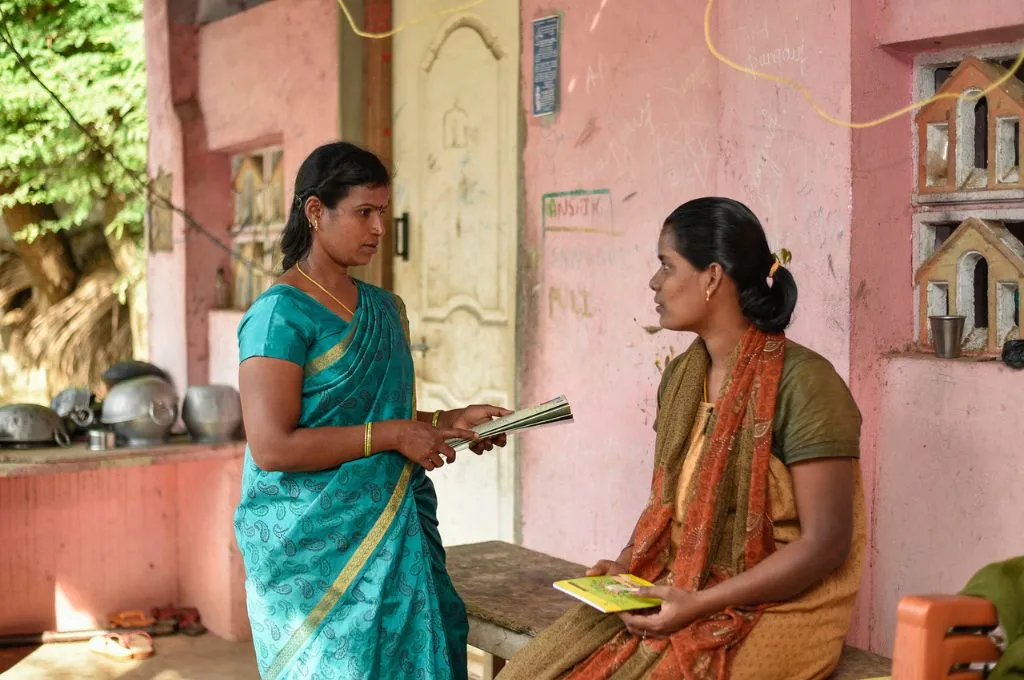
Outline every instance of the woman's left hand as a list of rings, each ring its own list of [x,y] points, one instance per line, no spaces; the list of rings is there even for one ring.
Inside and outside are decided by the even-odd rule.
[[[450,428],[469,429],[493,419],[511,414],[509,410],[496,406],[484,404],[476,404],[444,413],[445,426]],[[470,447],[475,453],[480,454],[490,450],[495,446],[502,447],[506,445],[506,435],[501,435],[492,439],[481,439]]]
[[[640,637],[662,638],[667,637],[680,630],[705,614],[700,596],[680,589],[668,586],[656,586],[647,588],[640,588],[633,594],[639,597],[657,598],[663,601],[658,609],[648,610],[649,613],[619,613],[629,632]]]

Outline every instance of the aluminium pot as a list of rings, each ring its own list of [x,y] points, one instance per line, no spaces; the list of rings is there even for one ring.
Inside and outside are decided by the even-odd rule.
[[[33,446],[54,443],[64,448],[70,444],[70,438],[65,428],[63,420],[56,412],[45,406],[34,404],[8,404],[0,407],[0,443],[18,446]]]
[[[104,425],[111,426],[118,438],[131,446],[144,446],[165,443],[169,437],[170,431],[178,416],[178,398],[173,386],[167,381],[157,376],[145,375],[122,381],[111,387],[103,402],[101,420]]]
[[[209,442],[229,441],[237,438],[242,420],[240,396],[236,389],[228,385],[192,385],[186,390],[182,408],[182,418],[192,438],[198,441]]]
[[[97,419],[97,415],[94,402],[94,397],[88,387],[71,387],[62,391],[53,398],[50,406],[59,416],[67,421],[76,429],[85,429],[92,425]]]

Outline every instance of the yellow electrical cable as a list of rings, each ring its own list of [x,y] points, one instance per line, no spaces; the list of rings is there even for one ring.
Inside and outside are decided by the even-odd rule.
[[[433,18],[463,12],[481,4],[487,0],[473,0],[465,4],[449,8],[433,13],[417,17],[402,24],[386,32],[376,33],[363,31],[357,26],[345,0],[337,0],[340,7],[355,35],[365,38],[374,39],[384,39],[389,38],[411,26]]]
[[[811,106],[815,113],[828,122],[851,129],[862,129],[881,125],[934,102],[944,99],[963,99],[968,101],[980,99],[1009,81],[1024,63],[1024,50],[1021,51],[1014,64],[1004,75],[980,92],[971,94],[961,93],[938,93],[926,99],[916,101],[900,109],[877,118],[862,122],[853,122],[840,119],[827,112],[816,100],[808,88],[801,83],[785,77],[762,72],[742,66],[721,53],[713,43],[710,29],[711,15],[715,0],[708,0],[704,16],[704,35],[707,48],[718,61],[739,72],[761,79],[772,81],[784,86],[797,90]],[[337,1],[354,34],[363,38],[376,39],[389,38],[411,26],[432,18],[462,12],[481,4],[487,0],[476,0],[430,14],[417,17],[385,32],[375,33],[364,31],[357,26],[345,0]]]
[[[1024,63],[1024,50],[1022,50],[1013,66],[1006,74],[979,93],[973,94],[949,93],[939,93],[926,99],[913,102],[907,106],[878,118],[863,122],[851,122],[834,117],[821,107],[806,86],[796,81],[781,76],[760,72],[740,65],[720,53],[712,42],[710,28],[711,13],[715,0],[708,0],[704,18],[704,35],[706,44],[710,52],[717,60],[735,70],[755,77],[772,81],[799,91],[819,116],[831,123],[852,129],[863,129],[883,124],[941,99],[951,99],[978,100],[1006,83]]]

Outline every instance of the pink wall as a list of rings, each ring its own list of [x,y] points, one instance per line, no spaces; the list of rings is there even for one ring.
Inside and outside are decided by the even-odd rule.
[[[218,188],[229,183],[228,158],[208,151],[202,108],[196,98],[197,81],[198,27],[189,23],[188,3],[163,0],[147,0],[144,4],[150,123],[149,172],[154,179],[161,171],[172,174],[171,202],[183,209],[214,238],[225,240],[230,219],[231,198]],[[173,251],[149,253],[150,359],[170,372],[181,392],[188,383],[205,383],[207,370],[206,313],[212,302],[216,267],[226,262],[226,252],[208,247],[209,241],[187,224],[183,215],[173,214]]]
[[[177,531],[173,521],[177,484],[173,465],[56,475],[0,479],[0,546],[0,594],[4,603],[0,610],[0,633],[29,633],[56,629],[71,630],[91,628],[112,611],[143,608],[176,600],[178,591],[175,560]]]
[[[853,154],[852,361],[852,386],[865,418],[862,440],[862,460],[872,513],[872,549],[853,635],[854,641],[882,652],[890,652],[898,598],[911,593],[957,591],[982,564],[1024,552],[1023,542],[1000,527],[1020,523],[1021,512],[1000,497],[1017,480],[1012,471],[1021,467],[1013,446],[1024,434],[1024,427],[1007,416],[1004,410],[1020,377],[997,365],[938,361],[924,357],[906,358],[893,354],[912,341],[914,313],[911,262],[912,209],[909,200],[913,185],[911,126],[908,117],[854,133]],[[853,119],[866,121],[911,103],[914,56],[918,50],[983,44],[1021,35],[1024,9],[1019,3],[996,3],[981,13],[951,0],[926,3],[904,0],[877,9],[872,3],[853,3]],[[899,51],[877,46],[881,43],[896,46]]]
[[[665,357],[684,350],[690,339],[642,329],[656,324],[647,287],[659,225],[672,207],[706,193],[732,196],[749,204],[764,221],[773,247],[790,249],[802,297],[791,336],[821,352],[847,377],[864,414],[862,464],[870,510],[873,543],[852,640],[887,651],[898,597],[911,592],[955,589],[976,566],[1022,549],[1001,527],[1018,524],[1021,515],[999,493],[1018,483],[1010,447],[1024,432],[999,410],[1014,378],[998,366],[893,357],[912,338],[910,119],[854,132],[819,118],[799,94],[714,62],[703,42],[703,4],[651,3],[641,14],[624,2],[567,0],[556,8],[534,0],[522,0],[524,45],[530,46],[532,18],[564,12],[561,111],[551,119],[533,119],[526,94],[520,403],[529,403],[564,392],[575,406],[577,425],[523,438],[520,458],[522,539],[530,547],[583,562],[614,555],[625,541],[647,495],[652,457],[655,391]],[[281,0],[209,25],[194,35],[166,28],[159,0],[147,0],[152,124],[151,162],[188,174],[191,194],[176,181],[175,195],[222,221],[224,204],[200,191],[224,170],[211,156],[273,142],[283,143],[289,180],[306,152],[339,130],[336,12],[330,0]],[[1024,8],[1012,0],[998,0],[984,11],[950,0],[787,4],[785,13],[749,0],[718,2],[712,33],[720,50],[740,63],[805,82],[822,108],[841,119],[865,120],[909,103],[914,51],[1004,39],[1024,25]],[[208,330],[206,318],[215,256],[208,250],[151,257],[153,287],[154,357],[181,375],[227,376],[196,349],[199,330],[216,364],[227,360],[234,333],[217,315]],[[583,191],[555,202],[556,209],[588,205],[588,217],[542,214],[544,194]],[[523,92],[531,92],[532,52],[523,49]],[[232,576],[237,565],[230,561],[195,568]],[[171,74],[165,55],[169,50],[180,63]],[[182,117],[199,111],[202,129]],[[544,226],[577,227],[576,232],[545,231]],[[187,317],[180,290],[190,289]]]
[[[798,92],[719,65],[720,152],[722,159],[716,191],[747,203],[763,222],[773,249],[786,248],[794,254],[791,268],[799,287],[799,302],[789,336],[809,346],[831,360],[841,375],[849,376],[850,270],[850,131],[818,116]],[[716,47],[742,65],[805,83],[822,108],[838,119],[850,118],[850,16],[844,3],[824,3],[808,0],[787,3],[783,13],[754,0],[718,2]]]
[[[168,23],[165,0],[147,0],[147,59],[151,97],[150,171],[155,174],[159,166],[175,172],[174,199],[221,241],[228,244],[232,212],[229,159],[232,152],[276,144],[283,145],[287,193],[301,161],[316,145],[337,138],[340,129],[339,54],[336,5],[330,0],[302,0],[268,3],[200,28]],[[211,359],[221,356],[222,348],[210,346],[209,313],[213,306],[216,267],[229,265],[228,254],[194,231],[187,232],[183,218],[175,217],[176,243],[175,252],[150,254],[151,360],[171,370],[182,390],[187,383],[205,383],[210,379]],[[216,342],[235,343],[234,331],[222,337],[214,336]]]
[[[524,438],[521,457],[522,535],[525,545],[582,562],[617,554],[646,498],[652,455],[656,360],[686,347],[686,338],[647,334],[640,326],[654,323],[646,281],[652,270],[654,242],[662,218],[680,202],[703,193],[733,196],[748,203],[765,223],[773,247],[792,250],[801,299],[791,336],[825,354],[849,381],[864,415],[862,466],[874,537],[851,639],[880,651],[889,651],[898,596],[914,592],[957,589],[976,566],[1023,549],[1002,527],[1018,525],[1021,512],[998,494],[1020,480],[1013,473],[996,480],[998,469],[1014,467],[1012,444],[1024,431],[1000,410],[1017,378],[997,366],[892,357],[911,340],[913,325],[911,234],[912,151],[910,117],[854,132],[818,117],[799,93],[738,73],[712,60],[702,41],[703,4],[635,12],[622,3],[569,0],[556,8],[564,13],[562,108],[556,117],[539,121],[526,114],[523,316],[520,402],[535,401],[563,391],[575,406],[577,425]],[[805,82],[822,108],[840,119],[867,120],[910,103],[913,51],[1003,40],[1024,25],[1024,7],[1006,2],[980,13],[956,2],[800,3],[785,13],[751,1],[719,2],[712,33],[718,48],[738,62]],[[543,232],[542,196],[548,192],[609,189],[613,212],[569,223],[609,230],[618,235]],[[554,12],[547,4],[523,1],[524,45],[530,46],[530,20]],[[531,92],[532,53],[525,49],[522,63],[524,92]],[[572,503],[555,502],[576,488]],[[982,471],[963,482],[972,464]]]
[[[205,625],[222,637],[233,640],[244,640],[252,637],[245,604],[244,565],[235,540],[233,524],[234,511],[240,499],[242,464],[241,455],[232,459],[189,463],[178,466],[177,523],[177,568],[179,588],[179,601],[183,603],[209,603],[208,610],[201,610]]]
[[[528,119],[524,159],[526,196],[525,257],[521,401],[533,401],[564,392],[574,406],[577,424],[524,439],[521,459],[523,540],[527,546],[584,562],[615,555],[626,541],[647,496],[651,471],[656,389],[665,355],[684,350],[690,339],[665,332],[649,335],[641,326],[657,324],[647,283],[656,266],[655,245],[662,220],[677,204],[701,195],[728,195],[748,203],[766,224],[773,247],[786,247],[794,253],[793,272],[802,286],[799,316],[791,334],[827,355],[844,375],[849,373],[850,131],[818,119],[798,95],[722,66],[711,57],[703,43],[703,4],[661,4],[640,14],[624,3],[593,4],[579,0],[564,3],[562,108],[553,120]],[[809,0],[798,3],[794,20],[750,0],[721,4],[715,24],[720,49],[737,60],[812,83],[823,106],[841,117],[849,115],[849,18]],[[619,235],[542,232],[541,196],[552,191],[610,189],[612,213],[570,225],[610,229]],[[523,2],[524,44],[530,45],[530,20],[551,13],[544,4]],[[523,53],[524,92],[531,93],[532,52]],[[555,503],[569,488],[580,492],[572,504]]]
[[[977,569],[993,561],[1024,554],[1023,510],[1020,491],[1024,486],[1024,455],[1019,444],[1024,438],[1024,423],[1020,418],[1020,374],[997,363],[948,362],[935,359],[894,357],[886,361],[879,433],[875,535],[876,557],[871,592],[872,610],[871,644],[874,649],[891,650],[895,608],[901,596],[912,593],[957,592]]]
[[[861,450],[862,470],[872,530],[877,526],[874,518],[877,460],[885,448],[878,435],[883,416],[882,397],[885,388],[883,354],[900,348],[910,341],[913,331],[913,300],[911,262],[911,211],[908,198],[913,186],[910,120],[900,119],[887,124],[856,131],[853,136],[852,155],[853,176],[852,181],[853,215],[851,274],[851,387],[864,418]],[[873,3],[853,3],[852,119],[861,122],[882,116],[909,104],[912,91],[912,67],[909,57],[898,58],[877,46],[874,36],[879,32],[879,16]],[[875,578],[874,563],[890,557],[873,540],[873,549],[869,552],[851,638],[856,644],[867,645],[871,622],[880,618],[892,621],[895,609],[879,610],[868,595]]]
[[[146,0],[143,5],[147,72],[147,103],[150,133],[148,149],[149,175],[155,179],[162,171],[173,176],[172,192],[166,197],[179,207],[185,203],[182,127],[174,105],[190,95],[182,92],[181,79],[174,76],[176,60],[172,63],[172,55],[180,50],[187,55],[189,51],[180,47],[183,42],[192,43],[190,36],[179,27],[171,24],[167,0]],[[184,221],[176,214],[172,220],[175,246],[174,252],[150,252],[148,260],[148,282],[150,360],[169,371],[178,385],[186,384],[188,371],[186,316],[184,237]]]
[[[334,0],[287,0],[283,2],[270,2],[202,27],[199,36],[199,65],[198,96],[206,124],[208,149],[225,152],[255,148],[273,143],[283,145],[287,193],[304,157],[317,146],[338,137],[340,129],[338,10]]]
[[[232,215],[229,160],[231,153],[278,143],[283,146],[288,193],[300,163],[315,146],[336,138],[340,129],[337,9],[332,0],[303,0],[269,3],[200,28],[182,23],[183,17],[168,16],[167,0],[149,0],[145,3],[151,120],[150,169],[154,175],[161,166],[175,173],[173,199],[225,244]],[[171,519],[176,549],[159,562],[165,579],[171,579],[158,600],[206,603],[203,613],[208,628],[227,638],[246,638],[249,633],[244,604],[244,573],[230,522],[240,488],[239,460],[182,465],[175,479],[179,493],[171,496],[163,517]],[[237,385],[236,312],[212,312],[216,267],[229,265],[226,253],[201,235],[188,231],[182,217],[175,217],[175,251],[149,254],[151,360],[171,370],[182,393],[187,384],[213,382]],[[147,600],[131,606],[155,604]],[[124,510],[135,514],[134,504]]]
[[[109,613],[171,604],[198,606],[207,628],[227,639],[247,639],[250,635],[244,602],[244,574],[233,534],[232,515],[239,496],[242,446],[234,449],[210,454],[212,459],[179,464],[154,465],[0,479],[0,545],[16,547],[0,551],[0,634],[30,633],[48,630],[83,630],[105,625]]]
[[[964,45],[975,46],[987,43],[1018,40],[1024,33],[1024,11],[1017,0],[986,0],[982,11],[977,11],[981,7],[975,7],[973,11],[963,4],[950,0],[899,0],[894,2],[881,3],[879,10],[877,40],[879,44],[899,46],[908,49],[923,50]]]
[[[585,562],[615,554],[627,540],[649,490],[652,457],[655,392],[660,375],[656,359],[685,348],[688,339],[644,332],[643,325],[657,325],[648,281],[656,267],[655,252],[661,221],[684,197],[714,191],[717,172],[718,71],[700,44],[699,8],[659,3],[639,14],[623,2],[595,3],[574,0],[558,6],[564,12],[561,114],[552,120],[528,118],[524,158],[525,212],[522,341],[520,402],[534,402],[563,392],[573,405],[577,424],[524,437],[521,448],[522,536],[527,547]],[[552,192],[610,189],[610,199],[595,197],[600,213],[591,219],[555,220],[553,225],[607,230],[613,234],[542,232],[541,195]],[[531,44],[530,20],[552,13],[548,6],[531,0],[523,2],[524,45]],[[528,114],[532,52],[525,48],[522,67]],[[556,502],[572,492],[571,503]]]

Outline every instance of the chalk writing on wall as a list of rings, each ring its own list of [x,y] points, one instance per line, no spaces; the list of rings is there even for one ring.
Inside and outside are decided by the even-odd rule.
[[[549,193],[542,195],[541,213],[544,265],[544,291],[547,316],[560,322],[599,323],[601,303],[609,295],[604,282],[611,280],[607,273],[620,271],[628,265],[628,247],[624,246],[615,227],[612,193],[607,189],[581,189],[572,191]]]
[[[553,243],[547,250],[546,267],[552,271],[577,272],[591,272],[597,270],[614,269],[622,269],[630,264],[627,250],[619,246],[600,246],[589,248],[575,247],[571,244]]]
[[[787,41],[783,46],[770,49],[758,53],[753,46],[748,49],[747,66],[753,70],[763,69],[772,66],[776,67],[792,63],[798,65],[801,77],[805,74],[806,60],[806,47],[804,43],[794,46],[790,46]]]
[[[754,156],[756,164],[752,173],[752,185],[755,190],[760,189],[767,169],[774,177],[782,177],[782,170],[772,155],[772,147],[780,127],[780,114],[763,108],[760,113],[764,123],[764,135],[760,149]]]
[[[611,192],[606,189],[598,189],[545,194],[542,198],[542,226],[544,234],[555,233],[583,233],[617,235],[614,228],[613,210]]]
[[[577,287],[573,288],[553,285],[548,288],[548,307],[549,317],[553,318],[561,314],[571,314],[580,318],[594,318],[594,313],[591,307],[590,291]]]
[[[608,72],[608,70],[603,61],[603,57],[599,53],[596,66],[588,63],[585,85],[586,93],[589,95],[597,86],[603,82]]]

